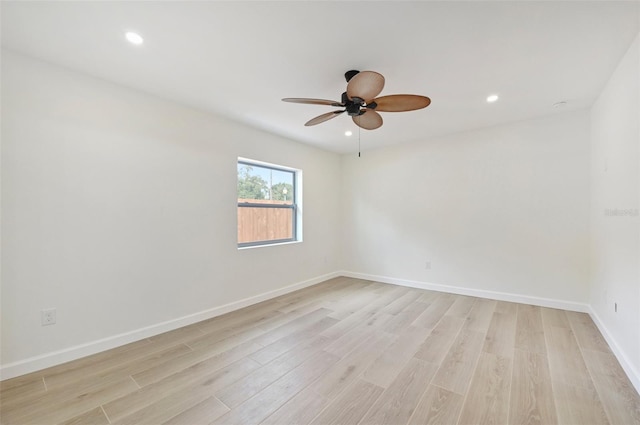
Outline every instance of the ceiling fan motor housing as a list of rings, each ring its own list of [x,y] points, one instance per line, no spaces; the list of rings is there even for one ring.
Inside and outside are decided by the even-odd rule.
[[[348,115],[353,116],[361,115],[361,109],[363,101],[362,100],[358,98],[354,98],[354,99],[350,101],[345,105]]]
[[[361,115],[361,108],[364,104],[364,100],[359,98],[355,97],[351,99],[348,96],[346,92],[343,92],[341,98],[342,104],[343,104],[348,115],[353,116]]]

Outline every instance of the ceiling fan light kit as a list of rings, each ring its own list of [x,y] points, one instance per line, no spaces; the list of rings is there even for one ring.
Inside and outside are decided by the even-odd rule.
[[[383,122],[382,116],[377,112],[401,112],[421,109],[429,106],[431,100],[425,96],[406,94],[389,95],[377,98],[384,88],[385,80],[381,74],[373,71],[364,71],[350,70],[345,73],[345,78],[347,82],[347,90],[342,94],[340,102],[322,99],[302,98],[284,98],[283,101],[295,103],[324,105],[344,108],[343,110],[329,112],[318,116],[308,121],[304,126],[312,126],[332,119],[345,112],[352,117],[353,122],[359,127],[368,130],[373,130],[382,126]]]

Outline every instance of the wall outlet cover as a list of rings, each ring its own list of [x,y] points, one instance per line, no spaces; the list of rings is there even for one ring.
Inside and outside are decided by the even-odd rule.
[[[42,326],[46,326],[55,324],[57,319],[56,314],[56,309],[46,309],[41,311],[41,324]]]

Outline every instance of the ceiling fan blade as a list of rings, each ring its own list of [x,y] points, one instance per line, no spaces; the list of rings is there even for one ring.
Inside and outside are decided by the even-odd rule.
[[[323,114],[316,117],[310,120],[306,123],[305,122],[305,126],[311,126],[327,121],[336,117],[346,111],[344,110],[342,111],[334,111]]]
[[[380,93],[384,87],[385,79],[381,74],[371,71],[362,71],[354,76],[349,82],[347,86],[347,94],[350,99],[357,97],[368,103]]]
[[[380,114],[373,110],[367,109],[364,114],[360,115],[354,116],[352,118],[355,124],[360,127],[367,130],[371,130],[379,128],[383,124],[383,120]]]
[[[431,102],[430,98],[418,95],[399,94],[397,95],[390,95],[377,98],[373,100],[377,105],[375,108],[376,111],[391,112],[397,112],[410,111],[424,108],[428,106]]]
[[[282,101],[294,103],[309,104],[325,105],[334,106],[345,106],[339,102],[335,101],[322,99],[304,98],[283,98]]]

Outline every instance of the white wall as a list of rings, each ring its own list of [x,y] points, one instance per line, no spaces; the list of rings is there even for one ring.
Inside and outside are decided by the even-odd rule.
[[[179,318],[325,275],[340,269],[339,222],[340,156],[249,128],[226,120],[10,52],[2,51],[2,193],[3,203],[2,240],[2,364],[6,375],[110,346],[107,341],[57,357],[48,354]],[[236,248],[236,158],[240,156],[303,169],[304,183],[304,243],[244,250]],[[57,325],[41,327],[40,309],[57,308]],[[40,363],[32,357],[45,355]]]
[[[491,291],[516,296],[505,298],[564,306],[588,301],[589,161],[589,116],[587,111],[577,111],[415,143],[366,152],[360,158],[352,155],[343,157],[343,235],[346,270],[359,274],[388,277],[418,283],[445,284],[444,291],[465,288],[467,293],[490,295]],[[431,264],[430,271],[424,266],[428,260]]]
[[[635,386],[640,389],[640,218],[637,214],[640,203],[640,34],[631,46],[607,84],[591,111],[592,147],[591,180],[592,189],[591,220],[593,277],[590,303],[601,325],[617,345],[618,355],[622,354],[626,359],[627,373],[635,377]],[[623,210],[616,215],[610,210]],[[615,302],[619,306],[616,314],[614,306]]]

